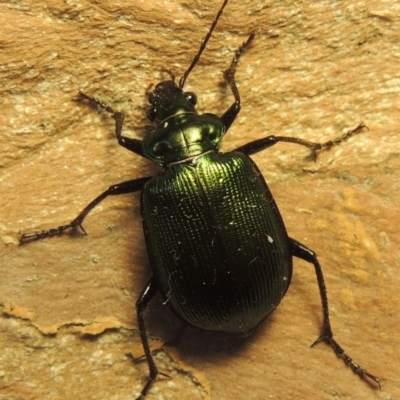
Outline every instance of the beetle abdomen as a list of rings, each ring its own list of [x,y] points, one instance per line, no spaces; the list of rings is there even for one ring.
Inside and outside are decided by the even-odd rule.
[[[240,153],[233,152],[224,154],[212,153],[204,155],[193,165],[183,163],[174,165],[147,183],[142,193],[142,205],[143,221],[147,247],[155,279],[162,294],[174,312],[187,322],[202,329],[221,331],[236,334],[250,333],[279,303],[289,286],[292,268],[292,262],[286,230],[271,194],[262,176],[251,159]]]

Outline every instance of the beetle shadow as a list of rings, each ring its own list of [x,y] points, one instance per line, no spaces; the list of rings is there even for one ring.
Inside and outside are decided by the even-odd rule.
[[[157,296],[145,317],[148,333],[157,337],[164,341],[166,346],[172,348],[178,352],[181,359],[189,365],[196,363],[201,364],[220,362],[238,356],[241,352],[245,353],[247,348],[252,344],[256,343],[261,336],[265,336],[274,320],[272,313],[257,326],[253,332],[245,336],[237,336],[224,333],[204,330],[194,327],[183,321],[177,316],[166,306],[162,304],[161,296]]]

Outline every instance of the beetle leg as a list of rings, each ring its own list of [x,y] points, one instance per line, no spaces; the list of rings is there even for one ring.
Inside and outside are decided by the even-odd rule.
[[[316,253],[299,242],[291,238],[289,238],[292,249],[292,255],[313,264],[315,269],[321,299],[323,314],[323,324],[322,333],[320,336],[311,346],[312,347],[323,341],[329,344],[337,356],[342,359],[351,369],[363,379],[370,383],[371,381],[380,387],[380,379],[377,377],[371,374],[356,363],[347,355],[338,343],[334,340],[329,318],[329,312],[327,294],[322,269],[317,258]]]
[[[83,228],[82,223],[87,214],[105,198],[110,195],[126,194],[142,190],[146,182],[151,179],[151,176],[123,182],[115,185],[110,186],[110,187],[85,207],[75,219],[68,224],[59,226],[59,227],[32,234],[22,234],[20,240],[20,244],[53,236],[60,235],[66,230],[75,228],[79,226],[85,234],[86,233]]]
[[[323,143],[312,142],[298,138],[281,136],[268,136],[264,138],[253,141],[237,148],[235,151],[241,152],[247,155],[252,155],[274,145],[279,142],[286,142],[299,144],[306,147],[310,148],[312,151],[312,156],[314,160],[317,158],[317,151],[330,148],[339,144],[355,134],[360,132],[363,129],[368,127],[362,122],[354,128],[346,132],[342,135],[332,140],[327,141]]]
[[[86,100],[101,107],[101,108],[110,113],[111,113],[116,123],[115,128],[115,134],[120,145],[137,154],[144,157],[143,150],[142,141],[137,139],[127,137],[122,135],[122,127],[124,119],[124,114],[120,112],[114,110],[114,109],[95,97],[89,96],[79,90],[78,96],[74,100]]]
[[[231,89],[235,99],[235,101],[225,113],[220,117],[225,127],[225,132],[227,131],[233,122],[240,111],[241,107],[240,102],[241,104],[240,95],[238,89],[236,85],[235,78],[236,67],[240,57],[256,34],[251,33],[247,40],[242,44],[236,52],[231,64],[230,68],[224,72],[224,77],[226,81],[229,85]]]
[[[155,364],[148,341],[145,323],[143,314],[148,305],[155,295],[157,291],[157,287],[153,278],[151,278],[146,285],[139,298],[136,303],[137,315],[139,330],[140,335],[145,354],[149,369],[149,375],[148,380],[146,384],[143,388],[140,395],[136,400],[141,400],[145,397],[151,386],[156,379],[159,372]]]

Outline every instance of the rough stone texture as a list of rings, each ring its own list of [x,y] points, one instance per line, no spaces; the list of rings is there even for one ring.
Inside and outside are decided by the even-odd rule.
[[[242,60],[236,73],[244,107],[222,144],[225,151],[254,139],[273,134],[300,137],[316,141],[329,140],[364,121],[369,129],[319,157],[315,164],[307,159],[308,150],[284,143],[254,156],[275,195],[290,235],[317,251],[324,270],[336,338],[357,362],[382,378],[382,391],[371,389],[342,364],[325,344],[309,349],[319,333],[321,318],[319,296],[312,266],[296,259],[292,287],[274,315],[252,336],[241,340],[188,328],[156,300],[147,314],[148,328],[155,347],[167,342],[157,357],[158,366],[174,379],[157,381],[149,395],[150,399],[400,399],[399,270],[400,138],[398,131],[400,120],[400,3],[395,1],[275,1],[231,0],[202,58],[187,81],[186,89],[198,93],[200,111],[221,114],[232,101],[231,93],[223,83],[222,72],[229,65],[234,51],[252,30],[257,36]],[[121,196],[104,201],[85,221],[87,236],[77,233],[17,247],[18,233],[48,228],[70,221],[86,204],[113,183],[156,173],[157,167],[119,147],[113,135],[113,119],[71,100],[79,89],[96,96],[127,114],[124,133],[141,138],[149,127],[145,117],[145,89],[162,79],[161,68],[169,68],[179,77],[189,65],[221,4],[217,0],[95,1],[36,0],[0,3],[1,155],[0,232],[1,236],[0,327],[0,399],[132,399],[139,393],[147,374],[146,364],[132,364],[126,353],[142,354],[133,305],[150,273],[140,223],[139,194]]]

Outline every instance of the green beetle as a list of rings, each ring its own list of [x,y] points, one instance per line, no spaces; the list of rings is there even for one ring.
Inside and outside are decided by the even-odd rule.
[[[225,0],[193,61],[177,85],[173,74],[167,70],[172,79],[160,82],[148,96],[150,107],[146,115],[155,123],[155,129],[149,132],[143,141],[122,136],[123,114],[115,111],[95,98],[80,92],[79,98],[96,103],[112,114],[116,122],[116,136],[120,145],[161,165],[164,169],[159,175],[131,180],[112,186],[94,200],[69,224],[38,233],[21,235],[21,243],[61,234],[68,229],[79,227],[83,230],[82,223],[86,215],[107,196],[142,191],[141,204],[144,233],[153,274],[136,303],[140,334],[150,372],[147,382],[137,399],[143,399],[159,373],[150,350],[143,315],[148,304],[157,292],[161,293],[167,305],[183,320],[198,328],[238,335],[248,335],[277,307],[289,287],[292,273],[292,257],[298,257],[314,265],[320,292],[323,311],[323,325],[321,335],[314,344],[324,341],[362,378],[380,386],[380,380],[355,363],[334,340],[329,319],[328,303],[322,270],[315,253],[288,235],[276,204],[258,168],[249,156],[281,141],[295,143],[308,147],[314,152],[335,145],[363,128],[363,123],[337,139],[321,144],[290,137],[271,136],[248,143],[229,153],[220,153],[218,148],[222,139],[240,111],[240,98],[234,77],[239,58],[254,36],[250,35],[237,52],[224,76],[236,100],[221,117],[211,114],[199,115],[196,110],[196,95],[183,89],[186,79],[199,59],[228,1]]]

